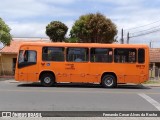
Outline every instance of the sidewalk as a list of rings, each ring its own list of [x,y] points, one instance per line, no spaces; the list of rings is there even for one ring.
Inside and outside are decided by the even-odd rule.
[[[149,80],[141,85],[144,85],[142,86],[155,87],[160,87],[160,80]]]
[[[0,76],[0,81],[3,80],[1,81],[6,80],[14,79],[14,76]]]

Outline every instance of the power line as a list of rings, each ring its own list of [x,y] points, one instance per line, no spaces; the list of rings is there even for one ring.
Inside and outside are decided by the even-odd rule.
[[[160,22],[160,20],[157,20],[157,21],[144,25],[132,28],[128,29],[127,29],[124,31],[128,30],[126,38],[127,38],[127,42],[129,45],[129,39],[131,38],[138,37],[150,34],[157,32],[160,32],[160,24],[155,26],[151,25],[154,24]],[[147,29],[142,30],[134,32],[133,33],[129,32],[129,30],[138,29],[138,28],[142,28],[143,26],[145,28],[146,27]],[[149,26],[150,25],[154,26],[149,28],[148,28],[145,26]]]
[[[136,27],[125,29],[125,32],[127,30],[131,30],[143,27],[151,25],[155,23],[156,23],[160,22],[160,20],[153,22],[148,24]]]
[[[155,30],[142,33],[135,35],[134,34],[129,37],[130,38],[142,36],[153,33],[158,32],[160,31],[160,28],[156,29]]]
[[[160,27],[160,24],[159,26],[155,26],[151,28],[139,31],[131,33],[129,34],[133,34],[142,32],[147,31]]]

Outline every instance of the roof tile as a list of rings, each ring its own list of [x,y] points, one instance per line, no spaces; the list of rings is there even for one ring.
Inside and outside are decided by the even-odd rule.
[[[4,46],[0,51],[0,53],[5,54],[17,54],[19,49],[20,45],[25,42],[40,42],[41,41],[42,42],[44,40],[40,39],[34,40],[30,39],[26,40],[27,39],[13,39],[10,44],[9,46]]]

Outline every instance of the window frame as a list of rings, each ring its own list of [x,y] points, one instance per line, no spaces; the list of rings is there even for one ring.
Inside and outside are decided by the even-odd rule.
[[[87,47],[76,47],[68,46],[70,47],[66,47],[66,62],[70,62],[79,63],[88,63],[89,61],[90,56],[89,53],[90,49]],[[77,48],[82,49],[86,49],[87,50],[87,54],[86,56],[87,58],[86,59],[88,60],[84,61],[75,61],[75,58],[73,61],[69,61],[68,58],[68,51],[70,48],[75,49]],[[76,55],[76,54],[75,53],[75,55]],[[78,54],[77,53],[77,55],[78,55]],[[77,59],[77,58],[76,57],[76,59]]]
[[[113,63],[113,52],[114,54],[113,48],[107,47],[109,48],[106,48],[102,47],[104,48],[98,47],[94,47],[90,48],[90,61],[92,63]],[[92,49],[95,49],[93,50],[98,49],[108,49],[110,53],[110,50],[112,50],[112,52],[111,61],[93,61],[91,60],[92,58],[92,53],[91,55]],[[98,54],[101,55],[105,55],[103,54]],[[108,55],[109,57],[109,54]]]
[[[18,63],[18,68],[21,68],[33,65],[37,64],[37,51],[35,50],[19,50]],[[28,62],[28,55],[29,55],[28,51],[32,51],[35,52],[35,62]],[[23,61],[24,62],[19,63],[20,57],[20,51],[23,51],[22,55],[24,56]],[[25,54],[28,54],[27,55],[27,62],[25,59]],[[26,53],[26,52],[27,52],[28,53]]]
[[[114,61],[114,63],[134,64],[137,63],[137,49],[136,48],[114,48],[114,60],[113,61]],[[121,62],[118,62],[116,61],[116,57],[118,57],[118,54],[117,55],[115,53],[116,50],[121,49],[121,50],[127,50],[128,55],[124,55],[123,56],[121,55],[119,56],[119,58]],[[129,55],[130,50],[134,50],[135,53],[134,58],[135,60],[132,61],[129,59],[131,57]],[[125,59],[126,59],[126,57],[129,57],[127,58],[127,63]],[[123,60],[125,61],[123,62]],[[125,52],[125,51],[122,51]],[[124,54],[124,53],[123,54]],[[125,53],[126,54],[126,53]]]
[[[65,51],[65,47],[59,46],[43,46],[42,49],[42,56],[41,60],[44,62],[65,62],[65,56],[66,58]],[[56,60],[52,59],[54,60],[44,60],[43,57],[44,59],[43,54],[44,56],[43,50],[45,47],[48,48],[46,47],[51,48],[63,48],[63,60],[60,61]]]

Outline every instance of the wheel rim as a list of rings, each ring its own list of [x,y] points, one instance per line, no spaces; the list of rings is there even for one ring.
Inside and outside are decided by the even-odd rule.
[[[108,77],[106,78],[105,78],[104,82],[106,85],[107,86],[112,86],[113,84],[113,78],[109,77]]]
[[[49,83],[51,82],[51,78],[49,77],[45,77],[44,82],[48,84]]]

